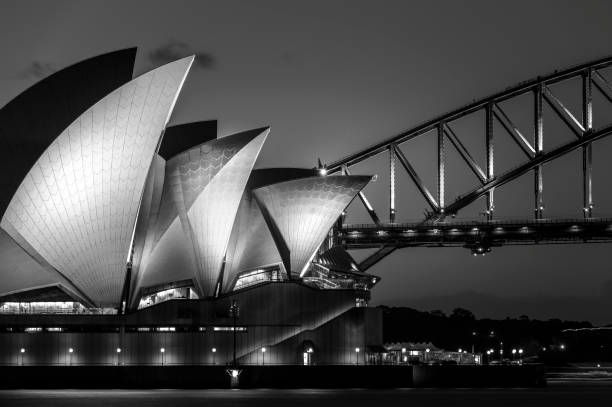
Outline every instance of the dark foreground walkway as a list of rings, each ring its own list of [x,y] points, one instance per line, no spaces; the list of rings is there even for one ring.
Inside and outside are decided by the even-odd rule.
[[[244,390],[12,390],[0,391],[0,406],[5,407],[18,406],[55,407],[112,407],[135,406],[139,407],[210,406],[220,407],[233,406],[262,406],[273,407],[298,406],[337,407],[341,406],[362,407],[382,406],[386,407],[401,406],[419,407],[424,406],[446,406],[497,407],[512,406],[531,407],[554,406],[558,407],[571,406],[606,406],[612,399],[612,382],[580,383],[555,382],[544,388],[518,389],[400,389],[374,390],[352,389],[324,389],[278,390],[274,389]]]

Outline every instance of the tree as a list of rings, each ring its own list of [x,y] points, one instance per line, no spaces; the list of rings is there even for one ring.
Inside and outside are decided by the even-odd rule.
[[[464,319],[475,320],[475,315],[470,311],[466,309],[462,308],[456,308],[452,311],[451,316],[451,318]]]

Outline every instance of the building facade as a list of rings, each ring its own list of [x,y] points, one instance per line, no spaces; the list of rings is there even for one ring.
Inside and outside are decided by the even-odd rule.
[[[132,79],[135,48],[99,56],[60,71],[39,82],[0,109],[0,139],[12,171],[3,172],[0,233],[0,364],[164,364],[291,363],[306,364],[365,363],[367,350],[383,343],[380,312],[367,308],[371,290],[379,278],[362,272],[349,253],[340,248],[326,249],[325,241],[332,226],[371,177],[355,175],[328,175],[320,169],[277,168],[253,169],[271,129],[261,128],[217,138],[215,121],[167,125],[194,57],[182,58]]]

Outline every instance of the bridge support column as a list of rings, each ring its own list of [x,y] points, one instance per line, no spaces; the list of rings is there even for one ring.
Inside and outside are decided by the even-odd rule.
[[[390,171],[390,198],[389,219],[390,223],[395,223],[396,210],[395,207],[395,155],[394,148],[390,146],[389,151],[389,157],[390,163],[389,167]]]
[[[440,123],[437,128],[438,138],[438,198],[439,212],[443,214],[445,205],[445,162],[444,139],[444,123]]]
[[[542,114],[543,84],[538,84],[534,91],[534,128],[536,157],[542,154],[543,150],[543,119]],[[534,168],[534,177],[535,207],[534,211],[536,219],[542,219],[544,207],[543,200],[543,186],[542,165],[540,164]]]
[[[583,163],[583,213],[585,218],[591,218],[592,216],[593,201],[592,196],[592,144],[590,143],[582,147]],[[587,133],[592,131],[592,69],[589,69],[582,77],[582,87],[583,91],[582,100],[582,123],[584,128]]]
[[[494,160],[493,137],[493,115],[492,104],[488,104],[485,109],[486,113],[486,162],[487,180],[489,181],[493,179],[494,175]],[[487,194],[486,216],[487,220],[492,220],[494,208],[494,191],[492,188]]]

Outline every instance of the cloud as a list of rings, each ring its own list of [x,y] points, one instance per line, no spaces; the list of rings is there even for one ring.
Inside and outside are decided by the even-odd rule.
[[[51,63],[35,60],[30,63],[27,67],[20,72],[18,76],[22,78],[28,79],[30,78],[41,79],[51,74],[57,70]]]
[[[193,50],[190,46],[183,42],[171,40],[165,44],[150,51],[148,55],[150,61],[157,66],[171,62],[189,55],[196,55],[194,66],[204,69],[214,69],[216,64],[216,60],[214,56],[207,52]]]

